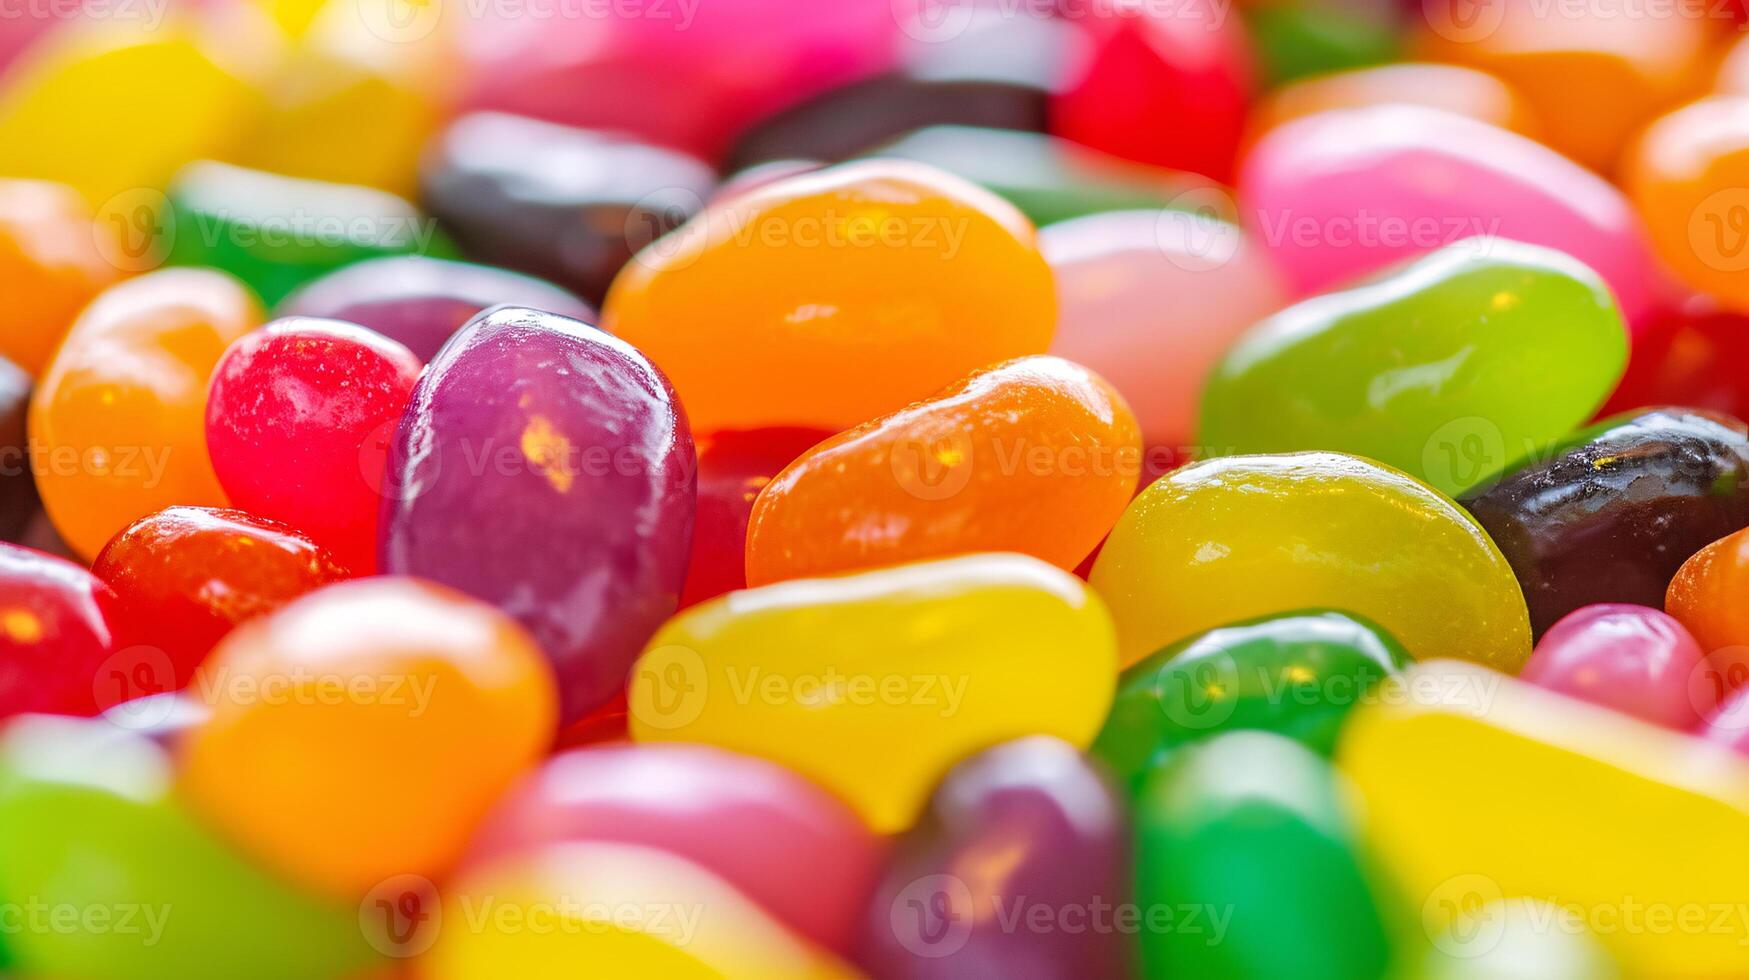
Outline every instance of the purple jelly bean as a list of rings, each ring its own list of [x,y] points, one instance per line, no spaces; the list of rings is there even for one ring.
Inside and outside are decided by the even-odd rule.
[[[593,323],[596,315],[589,305],[566,290],[538,278],[490,266],[418,256],[391,256],[347,265],[305,285],[282,302],[276,311],[279,316],[307,316],[343,320],[362,325],[404,344],[423,361],[430,361],[450,337],[480,311],[499,305],[521,306]]]
[[[426,368],[391,444],[379,553],[383,572],[421,576],[492,603],[526,626],[555,666],[564,723],[575,721],[622,690],[629,668],[649,636],[674,609],[684,580],[695,509],[694,444],[687,421],[666,378],[636,348],[583,322],[541,311],[506,306],[484,312],[461,329]]]
[[[1128,935],[1117,927],[1128,904],[1126,827],[1121,804],[1106,779],[1073,746],[1052,737],[1034,736],[996,746],[955,766],[936,789],[923,820],[901,839],[865,920],[859,959],[870,975],[895,980],[1001,977],[1012,980],[1126,976]]]

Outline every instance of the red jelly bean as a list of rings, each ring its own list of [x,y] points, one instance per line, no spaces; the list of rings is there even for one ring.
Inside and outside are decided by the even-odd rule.
[[[0,544],[0,718],[28,712],[93,715],[100,707],[95,689],[97,675],[115,650],[115,637],[111,624],[115,609],[115,596],[101,580],[72,562],[11,544]]]
[[[745,587],[745,552],[749,520],[758,492],[802,453],[833,434],[825,431],[803,428],[772,428],[755,430],[719,432],[701,441],[698,456],[698,500],[689,569],[680,604],[682,608]]]
[[[207,440],[218,477],[231,502],[245,511],[292,525],[326,548],[342,566],[361,576],[376,571],[376,537],[388,443],[421,371],[421,362],[404,346],[356,325],[334,320],[286,318],[240,339],[222,356],[213,377],[206,417]]]
[[[345,578],[345,571],[322,549],[294,529],[238,511],[195,507],[172,507],[142,519],[116,536],[101,552],[92,570],[116,592],[119,608],[118,631],[126,642],[139,648],[125,665],[130,674],[112,683],[129,687],[114,700],[174,690],[186,685],[216,643],[243,621],[268,613],[316,587]]]
[[[1606,417],[1638,409],[1674,405],[1721,412],[1739,418],[1749,417],[1749,373],[1742,369],[1749,360],[1749,315],[1720,310],[1712,300],[1697,296],[1657,318],[1634,343],[1627,372],[1599,416]]]

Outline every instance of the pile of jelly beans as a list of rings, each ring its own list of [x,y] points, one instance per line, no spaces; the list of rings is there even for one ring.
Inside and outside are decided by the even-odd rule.
[[[0,976],[51,980],[427,980],[867,977],[876,980],[1725,980],[1749,977],[1749,48],[1739,0],[805,0],[70,0],[0,8]]]

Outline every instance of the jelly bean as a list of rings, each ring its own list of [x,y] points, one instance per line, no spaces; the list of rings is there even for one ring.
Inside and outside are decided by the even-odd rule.
[[[9,842],[0,865],[0,889],[18,903],[5,937],[16,968],[27,975],[133,978],[245,976],[294,979],[343,976],[376,960],[360,935],[355,902],[329,902],[297,893],[227,849],[174,797],[172,758],[151,740],[105,721],[30,716],[16,720],[0,734],[0,838]],[[62,910],[76,910],[75,928]]]
[[[172,505],[222,506],[225,502],[205,444],[204,415],[210,373],[229,343],[261,324],[261,312],[245,288],[225,273],[207,269],[166,269],[123,282],[104,290],[81,314],[35,390],[28,420],[38,488],[54,525],[79,554],[92,557],[117,533],[139,518]]]
[[[180,689],[218,642],[241,623],[273,611],[302,594],[343,578],[345,573],[322,548],[292,528],[239,511],[174,506],[137,522],[117,535],[98,556],[92,570],[114,590],[119,600],[116,622],[125,640],[161,651],[166,660],[143,660],[146,671],[121,683],[145,687],[121,692],[128,697]]]
[[[237,341],[228,349],[213,372],[206,412],[206,436],[220,483],[233,504],[246,511],[296,527],[325,548],[340,565],[362,576],[377,569],[378,529],[390,439],[420,375],[421,363],[406,347],[352,324],[339,321],[284,318]]]
[[[0,675],[0,719],[31,711],[90,716],[98,711],[98,675],[116,649],[117,598],[107,585],[77,564],[23,547],[0,543],[0,661],[6,668]]]
[[[561,722],[573,722],[623,689],[628,669],[652,631],[675,610],[684,579],[695,505],[694,448],[686,420],[663,374],[631,346],[601,331],[555,314],[504,306],[479,316],[446,346],[421,378],[389,452],[389,493],[380,534],[383,569],[439,581],[498,606],[528,629],[556,667],[561,697]]]
[[[464,75],[472,80],[467,106],[516,113],[578,126],[625,132],[713,160],[750,124],[813,95],[880,72],[892,63],[907,2],[856,0],[798,4],[790,0],[751,0],[644,11],[642,16],[575,16],[558,0],[500,9],[461,32]]]
[[[1517,670],[1532,649],[1524,602],[1505,559],[1476,522],[1447,499],[1400,472],[1358,458],[1331,453],[1302,453],[1277,456],[1230,457],[1190,464],[1151,484],[1129,507],[1100,552],[1089,580],[1113,610],[1126,666],[1183,637],[1248,618],[1308,608],[1343,608],[1378,622],[1417,658],[1456,657]]]
[[[841,578],[795,581],[728,595],[685,611],[662,627],[634,668],[630,692],[632,736],[639,741],[698,741],[769,758],[819,782],[855,806],[877,831],[894,832],[911,824],[937,777],[971,751],[1026,734],[1053,734],[1081,747],[1090,742],[1111,701],[1117,653],[1109,616],[1096,596],[1078,579],[1035,559],[1017,555],[980,555],[893,567]]]
[[[1433,936],[1460,910],[1505,897],[1531,896],[1575,911],[1587,922],[1623,924],[1600,936],[1629,976],[1708,977],[1739,975],[1749,968],[1749,923],[1708,913],[1706,927],[1649,928],[1648,910],[1735,909],[1749,865],[1749,764],[1696,739],[1548,692],[1470,664],[1444,663],[1411,667],[1392,692],[1354,713],[1344,732],[1337,759],[1363,796],[1367,837]]]
[[[1395,59],[1400,47],[1401,6],[1393,0],[1292,0],[1256,4],[1246,11],[1245,22],[1265,78],[1275,84],[1369,66]]]
[[[1078,218],[1041,229],[1040,246],[1055,274],[1061,314],[1052,352],[1098,372],[1118,389],[1137,417],[1150,456],[1159,449],[1189,447],[1195,435],[1199,393],[1205,379],[1235,337],[1284,303],[1283,289],[1260,249],[1236,226],[1199,214],[1177,211],[1126,211]],[[1162,296],[1173,297],[1170,315],[1161,315]]]
[[[1749,192],[1742,189],[1749,180],[1749,96],[1709,98],[1678,110],[1650,125],[1624,164],[1625,182],[1649,229],[1657,254],[1685,284],[1714,296],[1728,308],[1749,312],[1749,289],[1744,286],[1744,245],[1749,239]]]
[[[445,342],[477,313],[499,304],[522,306],[587,321],[595,319],[595,311],[570,293],[541,280],[499,268],[420,256],[393,256],[354,263],[312,281],[286,298],[275,311],[281,316],[317,317],[357,323],[404,345],[423,363],[432,360]]]
[[[1128,936],[1118,928],[1115,913],[1128,894],[1127,827],[1123,806],[1101,775],[1071,744],[1039,735],[995,746],[953,767],[933,794],[922,822],[903,838],[868,911],[860,962],[872,975],[887,978],[1025,977],[1030,978],[1120,977],[1128,974]],[[1001,863],[999,874],[984,871],[993,860]]]
[[[1708,661],[1696,641],[1679,621],[1658,610],[1629,604],[1612,603],[1587,606],[1568,614],[1546,632],[1519,675],[1524,681],[1677,730],[1694,730],[1716,705],[1719,693],[1709,683]]]
[[[1662,112],[1703,92],[1713,60],[1708,53],[1715,33],[1704,15],[1671,4],[1654,9],[1622,0],[1597,0],[1586,16],[1552,16],[1528,2],[1501,2],[1480,18],[1460,0],[1427,0],[1425,24],[1418,46],[1429,59],[1466,65],[1498,75],[1528,99],[1544,126],[1542,136],[1549,146],[1596,172],[1612,172],[1629,140],[1646,124]]]
[[[1211,978],[1325,977],[1352,980],[1383,976],[1390,952],[1379,901],[1372,894],[1347,788],[1326,761],[1296,741],[1265,731],[1228,733],[1182,751],[1149,777],[1136,802],[1137,899],[1141,909],[1198,909],[1204,913],[1203,929],[1149,927],[1140,942],[1145,976]]]
[[[475,864],[565,841],[602,841],[649,846],[683,857],[733,885],[770,915],[822,947],[846,951],[879,874],[886,847],[846,805],[794,773],[764,760],[704,746],[655,744],[595,747],[556,755],[505,796],[478,832],[470,861]]]
[[[484,111],[464,116],[448,126],[428,152],[422,178],[422,199],[471,258],[549,279],[599,305],[615,276],[638,249],[683,223],[700,208],[716,180],[712,169],[692,156],[613,133],[584,130]]]
[[[206,661],[196,682],[212,709],[211,718],[182,737],[182,787],[201,817],[279,873],[321,891],[355,900],[392,875],[439,875],[460,857],[473,828],[499,794],[544,751],[553,731],[556,699],[551,676],[534,644],[514,622],[490,607],[438,586],[385,576],[322,588],[230,633]]]
[[[1008,362],[973,374],[928,399],[828,439],[803,454],[762,490],[754,505],[747,538],[747,582],[752,585],[979,551],[1010,551],[1029,554],[1071,571],[1093,551],[1135,494],[1141,447],[1136,421],[1121,397],[1100,377],[1062,358],[1038,356]]]
[[[220,151],[256,104],[259,86],[238,67],[266,60],[267,29],[240,16],[224,18],[222,51],[234,53],[239,64],[223,60],[210,34],[213,28],[196,9],[181,9],[161,17],[108,17],[83,20],[50,33],[0,84],[0,174],[60,181],[75,187],[95,207],[127,192],[162,187],[183,162]]]
[[[304,180],[204,160],[183,168],[169,192],[172,221],[166,260],[173,265],[208,265],[237,275],[271,306],[304,283],[340,267],[366,258],[413,253],[446,256],[452,247],[410,203],[394,195],[365,187]]]
[[[711,206],[677,232],[645,249],[616,279],[604,308],[605,325],[663,364],[698,431],[789,425],[842,430],[923,398],[974,369],[1047,348],[1057,315],[1049,269],[1037,251],[1033,229],[1012,206],[962,180],[926,167],[895,160],[849,164],[782,181]]]
[[[40,38],[64,20],[78,15],[81,2],[76,2],[64,7],[49,9],[38,8],[22,11],[22,16],[13,16],[0,20],[0,70],[4,69],[20,56],[29,51]],[[0,951],[0,960],[4,952]]]
[[[1511,239],[1565,251],[1594,270],[1608,283],[1630,326],[1645,317],[1659,283],[1639,219],[1619,190],[1532,140],[1475,120],[1424,106],[1387,105],[1321,113],[1285,123],[1262,138],[1246,161],[1239,188],[1248,219],[1298,292],[1310,293],[1341,285],[1403,259],[1474,236]]]
[[[1211,630],[1170,645],[1123,671],[1112,711],[1091,750],[1134,790],[1148,773],[1183,745],[1226,731],[1257,729],[1288,736],[1327,756],[1333,752],[1343,718],[1381,680],[1409,663],[1410,656],[1388,632],[1362,617],[1330,609],[1269,616]]]
[[[1205,0],[1175,6],[1169,10],[1133,0],[1090,0],[1085,19],[1094,46],[1082,70],[1050,106],[1052,133],[1128,159],[1205,174],[1220,181],[1230,179],[1252,87],[1251,56],[1243,28],[1220,4]]]
[[[1046,99],[1059,87],[1070,55],[1080,37],[1077,27],[1065,21],[993,8],[969,7],[954,14],[964,19],[908,39],[893,72],[832,90],[762,122],[738,138],[729,158],[729,169],[736,170],[768,161],[802,159],[839,162],[879,143],[927,126],[958,125],[1041,132],[1046,128]]]
[[[1232,210],[1230,199],[1217,185],[1197,175],[1138,164],[1092,150],[1065,140],[1038,134],[971,127],[943,126],[927,128],[876,148],[870,155],[911,160],[941,169],[971,181],[1009,201],[1038,226],[1104,211],[1174,207],[1189,210],[1215,209],[1219,218]]]
[[[833,435],[823,430],[781,428],[716,433],[700,440],[698,451],[698,504],[690,558],[680,605],[684,608],[746,586],[746,551],[748,527],[758,493],[803,452]]]
[[[1388,104],[1414,104],[1447,111],[1535,138],[1541,130],[1523,97],[1501,80],[1484,71],[1453,65],[1426,63],[1399,63],[1351,70],[1305,78],[1279,88],[1260,101],[1249,118],[1249,131],[1258,137],[1287,122],[1329,110],[1364,108]]]
[[[1614,602],[1659,606],[1678,567],[1706,544],[1749,524],[1749,427],[1734,419],[1679,409],[1668,409],[1610,419],[1572,437],[1553,457],[1538,457],[1463,501],[1508,559],[1528,602],[1532,627],[1539,635],[1568,613],[1593,603]]]
[[[1522,456],[1548,453],[1550,445],[1592,417],[1621,377],[1627,362],[1627,334],[1607,288],[1589,269],[1556,251],[1511,242],[1476,239],[1449,246],[1369,283],[1301,302],[1245,332],[1212,373],[1203,392],[1200,443],[1216,454],[1329,449],[1365,456],[1404,470],[1449,495],[1461,494]]]
[[[120,278],[121,271],[105,257],[118,254],[110,225],[94,222],[92,213],[77,192],[64,185],[38,181],[0,180],[0,289],[7,297],[7,329],[0,333],[0,354],[33,375],[40,374],[79,311],[101,290]]]
[[[1712,300],[1697,296],[1660,315],[1634,343],[1626,374],[1601,413],[1609,415],[1665,405],[1678,404],[1739,417],[1749,416],[1749,378],[1735,366],[1749,360],[1749,319],[1742,314],[1719,310]]]
[[[1406,971],[1406,980],[1617,980],[1621,975],[1613,960],[1574,910],[1531,898],[1501,898],[1473,908],[1467,901],[1445,929],[1429,938],[1432,943],[1425,956]]]
[[[0,356],[0,541],[19,541],[40,508],[28,452],[27,412],[31,396],[31,377],[11,362]]]
[[[1686,627],[1721,672],[1719,695],[1749,682],[1749,611],[1744,608],[1742,597],[1749,592],[1749,530],[1740,530],[1706,545],[1686,560],[1670,581],[1664,604],[1667,611]]]
[[[449,897],[433,947],[415,963],[420,980],[472,980],[492,976],[513,976],[530,980],[571,980],[585,963],[588,972],[613,977],[710,977],[725,980],[848,980],[858,975],[838,960],[794,936],[719,877],[683,858],[654,848],[606,842],[560,844],[502,861],[462,876],[445,889]],[[481,921],[479,927],[453,928],[447,924]],[[481,908],[494,913],[479,921]]]

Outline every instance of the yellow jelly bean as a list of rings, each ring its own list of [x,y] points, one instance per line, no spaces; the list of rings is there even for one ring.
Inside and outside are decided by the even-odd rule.
[[[162,187],[182,163],[218,152],[231,138],[238,125],[257,106],[258,88],[212,56],[221,48],[239,64],[258,63],[266,53],[260,45],[272,43],[263,22],[233,16],[223,26],[224,41],[216,43],[193,14],[173,13],[162,23],[126,18],[73,22],[54,31],[7,73],[0,97],[0,174],[56,180],[73,186],[100,208],[121,192]]]
[[[205,414],[208,385],[213,368],[229,343],[261,324],[262,312],[251,294],[238,280],[216,270],[179,268],[158,271],[114,285],[99,295],[76,320],[35,390],[29,416],[31,456],[40,495],[53,524],[76,551],[90,559],[118,532],[142,517],[173,505],[223,506],[225,501],[205,445]]]
[[[581,842],[547,846],[466,872],[444,889],[450,895],[439,924],[431,926],[437,941],[416,965],[421,980],[478,980],[485,977],[567,980],[578,976],[734,980],[823,980],[858,976],[855,971],[792,934],[732,886],[693,863],[664,850],[620,843]]]
[[[1365,799],[1366,832],[1435,936],[1455,914],[1504,899],[1534,898],[1575,912],[1632,975],[1665,978],[1749,976],[1749,764],[1727,749],[1524,684],[1472,664],[1445,662],[1420,665],[1387,684],[1347,722],[1337,759]]]
[[[689,609],[663,625],[634,667],[630,692],[630,732],[636,740],[702,742],[772,759],[816,780],[858,808],[874,829],[888,833],[909,826],[941,773],[972,752],[1015,737],[1050,733],[1085,748],[1097,732],[1112,701],[1116,676],[1116,641],[1108,614],[1095,594],[1071,574],[1028,556],[989,553],[887,568],[839,578],[798,580],[737,592]]]
[[[1126,666],[1190,634],[1237,621],[1306,608],[1334,608],[1359,613],[1381,624],[1418,659],[1463,658],[1515,671],[1531,653],[1527,608],[1511,568],[1483,530],[1456,504],[1404,473],[1365,459],[1333,452],[1216,458],[1171,472],[1144,490],[1119,520],[1095,564],[1089,580],[1111,607]]]

